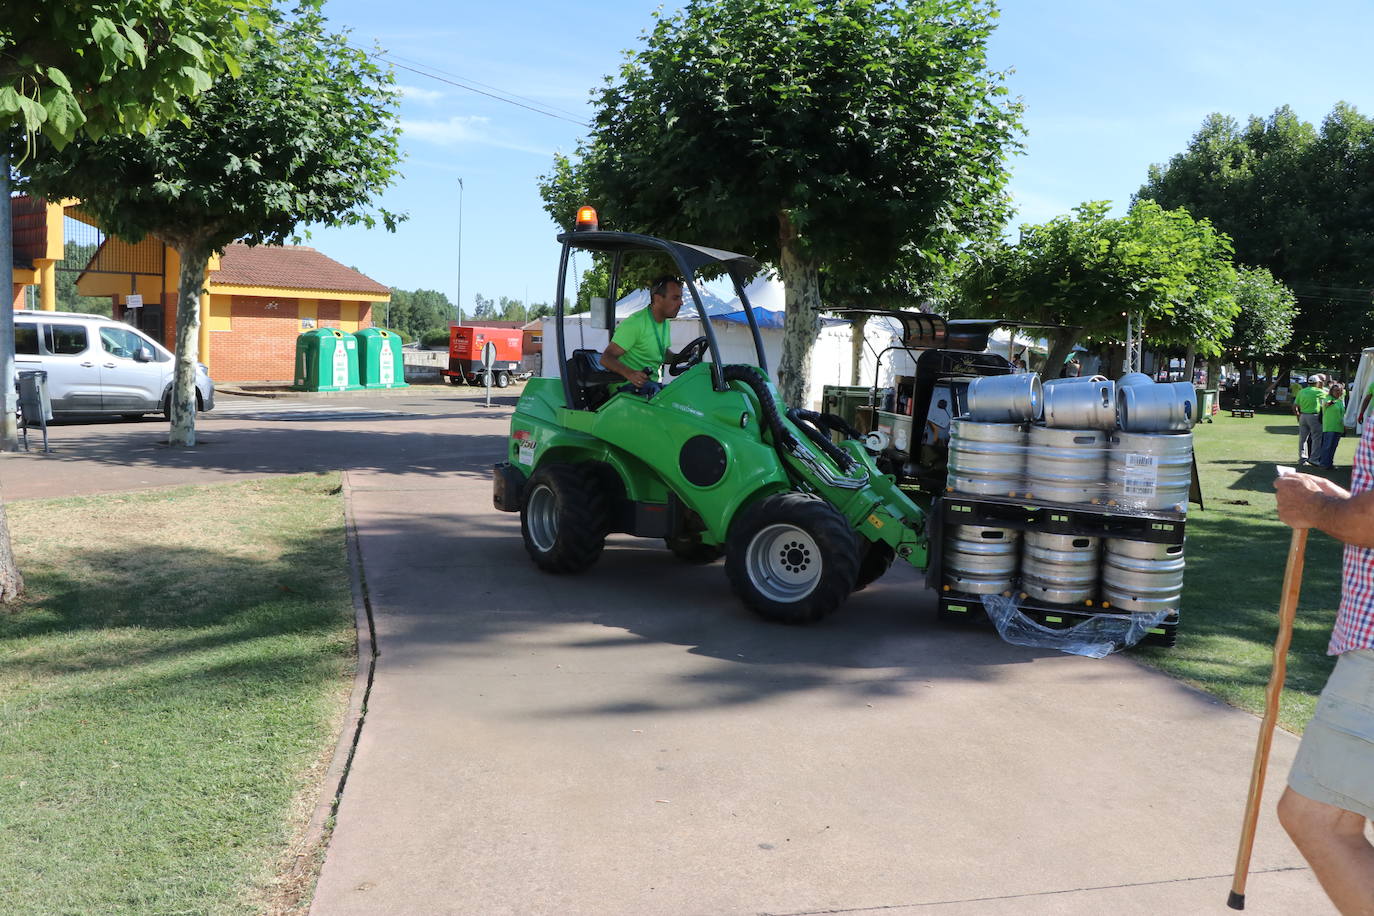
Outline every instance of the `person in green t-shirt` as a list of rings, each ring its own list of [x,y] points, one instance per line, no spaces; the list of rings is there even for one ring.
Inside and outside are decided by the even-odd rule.
[[[1344,432],[1344,416],[1346,405],[1344,399],[1344,387],[1337,382],[1331,386],[1327,397],[1323,399],[1321,408],[1322,434],[1321,448],[1313,464],[1319,468],[1330,469],[1334,466],[1334,458],[1338,443]]]
[[[651,397],[664,387],[658,381],[659,368],[666,361],[673,361],[678,357],[668,347],[671,337],[671,321],[678,313],[683,303],[683,284],[680,278],[663,275],[653,281],[649,306],[631,315],[617,325],[611,340],[601,357],[601,366],[624,377],[627,383],[619,386],[620,390]]]
[[[1299,391],[1294,399],[1293,409],[1299,423],[1299,465],[1311,463],[1315,460],[1320,447],[1322,430],[1320,412],[1321,402],[1328,392],[1322,386],[1325,380],[1324,376],[1318,373],[1310,376],[1307,381],[1307,385]]]

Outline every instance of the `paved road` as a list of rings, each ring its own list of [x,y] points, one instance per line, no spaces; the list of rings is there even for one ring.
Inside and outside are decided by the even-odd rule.
[[[520,546],[517,518],[490,509],[489,465],[502,451],[509,404],[485,409],[475,391],[422,389],[406,395],[347,402],[382,414],[284,422],[228,412],[202,426],[205,445],[189,453],[157,445],[157,424],[70,426],[55,430],[55,456],[4,456],[0,473],[10,499],[347,466],[381,656],[360,744],[316,895],[316,914],[718,914],[901,913],[977,914],[1222,913],[1258,721],[1119,656],[1096,661],[1007,646],[986,632],[942,628],[914,572],[895,570],[818,627],[782,628],[751,619],[730,595],[721,568],[683,566],[653,543],[615,537],[597,567],[582,577],[549,577],[533,571]],[[1318,888],[1272,817],[1272,807],[1297,741],[1279,733],[1249,889],[1250,913],[1330,913]]]

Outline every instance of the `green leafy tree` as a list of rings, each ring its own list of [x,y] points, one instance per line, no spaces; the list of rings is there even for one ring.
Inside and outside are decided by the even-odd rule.
[[[37,157],[26,171],[29,185],[46,196],[76,196],[108,232],[134,243],[150,234],[176,249],[181,259],[171,440],[173,445],[195,445],[194,379],[201,294],[208,257],[236,239],[252,244],[285,242],[301,223],[375,225],[370,202],[393,179],[398,160],[393,77],[366,53],[350,46],[345,35],[328,33],[317,0],[311,0],[289,15],[275,10],[270,14],[274,28],[243,45],[239,78],[221,78],[186,107],[186,120],[165,125],[138,139],[122,136],[72,142],[59,152]],[[383,209],[381,219],[392,229],[397,218]]]
[[[988,0],[691,0],[677,13],[660,15],[644,46],[595,94],[593,128],[574,162],[558,163],[545,179],[545,199],[556,220],[567,227],[574,202],[598,206],[604,228],[643,231],[748,252],[776,266],[786,287],[786,327],[778,380],[787,403],[801,402],[821,309],[819,278],[822,268],[841,278],[888,274],[905,262],[947,263],[969,238],[994,232],[1006,217],[1003,160],[1018,129],[1019,106],[1007,100],[1001,76],[986,69],[985,46],[996,13]]]
[[[1272,360],[1288,345],[1293,335],[1293,326],[1298,314],[1297,301],[1291,290],[1273,278],[1266,268],[1241,268],[1237,270],[1233,291],[1239,310],[1231,335],[1226,342],[1226,352],[1238,362],[1251,364],[1250,376],[1242,375],[1242,385],[1258,374],[1255,362]],[[1208,362],[1208,381],[1213,384],[1219,373],[1220,361],[1214,358]],[[1241,391],[1242,400],[1247,394]]]
[[[1264,268],[1296,294],[1299,308],[1291,341],[1285,346],[1286,364],[1306,357],[1358,352],[1374,333],[1374,311],[1370,289],[1374,268],[1374,121],[1346,103],[1339,103],[1318,128],[1299,119],[1289,107],[1280,107],[1268,118],[1251,117],[1244,125],[1219,113],[1208,116],[1185,150],[1164,165],[1153,165],[1138,198],[1155,200],[1165,207],[1185,207],[1198,218],[1206,218],[1233,239],[1237,262]]]
[[[961,283],[961,314],[1016,318],[1025,321],[1062,326],[1048,331],[1051,344],[1046,366],[1061,367],[1079,340],[1116,341],[1123,338],[1128,314],[1144,321],[1157,341],[1194,344],[1205,354],[1215,353],[1229,334],[1237,307],[1229,285],[1233,278],[1228,240],[1205,222],[1194,221],[1185,210],[1166,211],[1150,201],[1139,202],[1122,218],[1108,218],[1108,202],[1086,203],[1044,224],[1022,226],[1018,243],[998,242],[971,255]]]
[[[118,3],[99,3],[83,0],[55,4],[49,0],[9,0],[0,19],[0,202],[11,196],[11,153],[31,154],[33,142],[41,139],[61,147],[79,134],[94,138],[118,131],[145,130],[180,114],[181,99],[207,85],[216,74],[236,68],[235,53],[242,38],[265,22],[257,11],[267,0],[187,0],[174,4],[159,0],[124,0]],[[9,602],[23,590],[22,578],[13,560],[4,506],[0,502],[0,602]],[[15,370],[12,302],[7,296],[0,304],[0,378],[11,379]],[[0,415],[0,451],[17,449],[16,402],[6,383]],[[0,205],[0,276],[7,284],[13,272],[11,207]]]

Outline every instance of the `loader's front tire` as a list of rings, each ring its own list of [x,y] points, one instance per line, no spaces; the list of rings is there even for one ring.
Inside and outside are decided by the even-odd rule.
[[[593,474],[578,466],[554,463],[542,466],[532,474],[525,486],[521,518],[522,535],[527,552],[541,570],[556,573],[579,573],[594,565],[602,550],[607,532],[607,513],[604,489]]]
[[[857,541],[845,518],[829,504],[814,495],[793,492],[773,495],[757,501],[743,510],[733,523],[726,543],[726,569],[732,588],[752,611],[767,619],[790,624],[815,622],[840,606],[854,588],[860,567]]]

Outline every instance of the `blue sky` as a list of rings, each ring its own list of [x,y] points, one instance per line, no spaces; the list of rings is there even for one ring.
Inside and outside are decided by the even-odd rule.
[[[410,214],[397,232],[316,229],[307,243],[393,287],[439,289],[454,299],[459,281],[459,177],[463,180],[461,285],[465,312],[477,295],[551,301],[557,263],[556,229],[543,210],[535,184],[556,151],[572,153],[589,117],[588,92],[619,66],[624,48],[638,48],[658,4],[644,0],[609,0],[579,5],[535,0],[503,4],[417,0],[330,0],[326,11],[335,26],[352,28],[356,44],[379,43],[392,56],[555,109],[569,120],[552,118],[401,69],[404,177],[383,194],[382,205]],[[1284,103],[1315,124],[1341,99],[1374,114],[1374,4],[1367,0],[1319,0],[1313,3],[1230,0],[1006,0],[989,51],[991,68],[1013,70],[1007,84],[1025,102],[1025,153],[1010,161],[1019,222],[1043,222],[1086,200],[1107,199],[1122,207],[1144,180],[1148,166],[1181,151],[1208,112],[1265,116]]]

